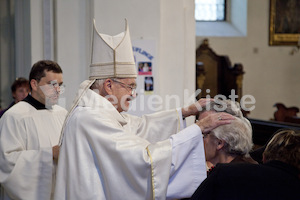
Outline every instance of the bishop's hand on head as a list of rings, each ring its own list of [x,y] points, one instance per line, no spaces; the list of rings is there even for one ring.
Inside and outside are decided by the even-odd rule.
[[[202,133],[207,133],[214,129],[215,128],[221,125],[230,124],[232,120],[236,119],[230,114],[223,112],[219,112],[217,113],[213,113],[197,121],[196,123],[200,128],[202,131]]]

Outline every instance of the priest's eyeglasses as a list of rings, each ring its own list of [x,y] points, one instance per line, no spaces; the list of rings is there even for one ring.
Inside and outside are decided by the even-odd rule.
[[[51,81],[49,85],[56,89],[56,91],[60,94],[64,93],[65,91],[65,85],[57,83],[57,81]]]
[[[137,86],[135,85],[129,85],[119,81],[112,79],[111,78],[112,81],[117,83],[121,85],[126,88],[130,89],[131,90],[131,94],[133,97],[134,94],[137,95],[136,90]]]

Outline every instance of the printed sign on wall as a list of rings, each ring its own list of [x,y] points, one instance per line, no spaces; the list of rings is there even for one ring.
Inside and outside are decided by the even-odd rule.
[[[152,113],[154,109],[150,109],[148,102],[151,95],[155,93],[155,84],[154,79],[156,68],[155,57],[156,53],[155,48],[155,40],[133,40],[132,42],[134,58],[135,58],[136,67],[138,74],[137,81],[136,79],[137,85],[137,91],[138,95],[136,99],[132,102],[131,107],[129,111],[130,114],[134,114],[140,116],[144,114]]]

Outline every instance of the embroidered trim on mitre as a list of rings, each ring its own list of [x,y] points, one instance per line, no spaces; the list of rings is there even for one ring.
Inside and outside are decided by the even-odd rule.
[[[128,24],[125,18],[125,31],[117,35],[113,36],[108,35],[99,33],[96,28],[95,19],[93,26],[92,52],[90,70],[90,80],[96,79],[111,78],[136,78],[137,76],[136,67],[133,54]]]

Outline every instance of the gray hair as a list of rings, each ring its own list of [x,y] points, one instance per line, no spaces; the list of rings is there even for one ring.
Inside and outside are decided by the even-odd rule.
[[[202,112],[209,111],[221,112],[225,112],[234,116],[236,120],[233,120],[231,124],[223,125],[216,128],[212,130],[210,134],[221,140],[225,141],[225,151],[230,154],[240,155],[244,155],[248,154],[251,149],[253,145],[252,138],[252,129],[251,124],[248,119],[244,118],[241,111],[239,103],[234,101],[228,100],[216,100],[211,102],[204,108]]]
[[[91,85],[90,89],[93,90],[97,90],[101,91],[101,90],[103,86],[103,84],[106,79],[98,79]]]
[[[216,99],[215,101],[212,101],[204,107],[203,108],[201,112],[202,113],[206,111],[224,112],[232,115],[236,117],[241,119],[250,126],[252,132],[251,124],[249,120],[248,120],[244,117],[240,107],[240,104],[237,102],[229,100],[220,100]]]
[[[214,99],[216,100],[212,101],[205,106],[201,112],[210,111],[221,112],[225,112],[230,114],[234,116],[239,118],[243,118],[243,115],[241,111],[239,103],[234,101],[228,100],[224,100]]]
[[[108,78],[104,78],[106,79],[96,79],[96,81],[92,84],[93,85],[89,88],[93,90],[97,90],[101,91],[104,83]],[[117,78],[109,78],[109,79],[118,81],[121,79]]]
[[[212,130],[210,134],[221,140],[225,141],[225,149],[226,153],[230,154],[241,155],[245,155],[249,153],[252,148],[253,144],[252,139],[252,128],[248,119],[235,117],[236,119],[231,122],[233,123],[229,124],[220,126]]]

